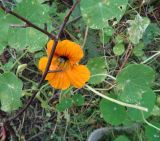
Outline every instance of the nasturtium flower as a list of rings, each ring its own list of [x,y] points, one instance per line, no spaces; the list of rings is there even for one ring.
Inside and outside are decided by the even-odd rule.
[[[49,71],[51,71],[47,74],[46,78],[51,86],[57,89],[61,89],[63,90],[69,88],[71,85],[77,88],[79,88],[83,87],[90,77],[90,72],[86,66],[84,65],[80,65],[79,62],[83,57],[84,56],[83,51],[80,46],[81,45],[76,44],[76,43],[69,40],[62,40],[64,41],[59,41],[56,48]],[[48,58],[51,52],[52,47],[54,42],[55,41],[51,40],[47,43],[47,55],[46,57],[42,57],[39,61],[39,70],[43,71],[41,72],[43,73],[47,64]]]

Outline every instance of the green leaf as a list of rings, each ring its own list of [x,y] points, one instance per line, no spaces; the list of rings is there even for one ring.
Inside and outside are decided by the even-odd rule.
[[[90,28],[96,29],[100,29],[104,28],[108,26],[108,20],[115,19],[116,24],[122,17],[126,9],[127,3],[128,5],[128,0],[81,0],[80,5],[81,10],[82,14],[83,17],[85,21]]]
[[[117,88],[119,95],[119,99],[128,103],[136,103],[140,101],[138,100],[141,100],[143,95],[146,88],[146,87],[150,87],[152,82],[154,81],[155,77],[155,73],[152,68],[142,64],[132,64],[130,65],[129,65],[121,71],[118,75],[116,80],[118,85],[117,84]]]
[[[143,94],[141,100],[136,104],[147,108],[148,108],[148,112],[143,112],[143,114],[142,116],[142,111],[136,109],[130,108],[128,108],[128,114],[132,120],[139,121],[143,121],[143,116],[144,114],[144,118],[146,118],[150,116],[155,104],[156,98],[156,96],[152,89],[146,87],[143,91]]]
[[[4,12],[0,9],[0,26],[1,24],[0,30],[0,34],[1,32],[0,37],[0,55],[2,53],[8,42],[8,33],[9,25],[6,20],[6,16]]]
[[[138,14],[135,18],[134,20],[130,20],[127,22],[131,25],[130,26],[128,29],[129,40],[134,44],[138,44],[140,40],[141,38],[142,40],[143,34],[150,23],[149,19],[146,17],[142,17]]]
[[[156,23],[151,23],[147,28],[145,31],[144,35],[143,36],[143,40],[145,45],[147,45],[151,43],[152,41],[152,39],[153,41],[155,37],[159,35],[160,31],[160,29]]]
[[[108,43],[114,32],[114,29],[110,26],[109,26],[105,28],[100,32],[100,39],[101,43],[106,43],[104,44]]]
[[[113,141],[129,141],[129,139],[125,136],[121,136],[123,135],[119,136]]]
[[[98,31],[97,33],[95,30],[91,29],[89,29],[87,38],[84,48],[88,54],[89,58],[93,57],[91,58],[99,56],[98,48],[100,47],[101,43],[99,39]]]
[[[100,110],[102,114],[102,116],[106,122],[111,124],[114,125],[118,125],[122,123],[123,123],[123,120],[124,122],[126,116],[126,112],[125,107],[123,107],[110,101],[103,99],[102,99],[100,103]]]
[[[117,44],[113,47],[113,51],[115,55],[119,55],[118,56],[123,54],[125,50],[124,44],[122,43],[118,44]]]
[[[116,36],[115,40],[116,44],[124,43],[123,42],[124,40],[122,36],[118,35],[119,36]]]
[[[104,81],[107,75],[107,65],[104,57],[94,57],[96,58],[91,58],[87,64],[88,67],[91,73],[91,77],[89,81],[90,84],[98,84]]]
[[[77,94],[72,97],[72,98],[74,102],[77,106],[82,106],[84,103],[84,97],[82,95],[78,94]]]
[[[160,108],[156,105],[155,105],[151,114],[154,116],[160,117]]]
[[[62,112],[71,107],[72,105],[72,100],[70,99],[64,98],[66,99],[62,99],[56,106],[56,109],[60,112]]]
[[[39,0],[22,0],[21,2],[17,4],[14,10],[16,12],[32,22],[41,26],[49,20],[49,7],[47,5],[41,4]]]
[[[31,52],[37,51],[43,48],[44,48],[45,45],[48,39],[48,37],[44,34],[37,30],[31,27],[21,28],[16,28],[10,27],[9,30],[9,36],[8,34],[9,41],[9,45],[17,49],[23,49],[27,47],[29,48],[27,49]],[[48,11],[49,11],[49,7],[46,5],[41,4],[38,0],[34,0],[30,1],[26,0],[24,0],[17,4],[17,5],[14,10],[16,12],[24,17],[35,24],[42,28],[44,28],[44,23],[48,23],[49,20],[50,22]],[[8,16],[8,17],[10,24],[26,25],[25,24],[25,23],[19,20],[12,16]]]
[[[48,37],[39,31],[36,30],[36,29],[29,27],[27,28],[19,28],[11,29],[9,35],[9,45],[15,48],[19,49],[23,49],[27,47],[29,48],[27,49],[31,52],[37,51],[44,48],[46,43],[47,43]]]
[[[151,127],[147,125],[145,128],[145,135],[148,141],[160,141],[160,131],[157,130],[152,127]],[[155,122],[152,122],[153,125],[159,128],[160,128],[160,124]]]
[[[145,55],[144,54],[144,50],[143,52],[144,47],[144,43],[142,42],[141,42],[136,45],[135,46],[133,50],[134,55],[138,57]]]
[[[0,94],[1,110],[2,110],[6,112],[10,112],[17,109],[21,106],[21,102],[20,98],[22,97],[22,90],[23,84],[13,73],[9,72],[8,73],[4,73],[0,75]]]

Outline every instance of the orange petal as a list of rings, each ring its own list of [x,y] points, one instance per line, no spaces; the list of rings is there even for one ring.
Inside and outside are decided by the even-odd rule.
[[[57,72],[52,79],[53,80],[49,80],[49,84],[53,87],[57,89],[62,89],[63,90],[67,89],[70,85],[70,82],[65,72]]]
[[[80,46],[81,45],[76,44],[76,43],[69,40],[62,40],[64,41],[59,41],[56,48],[55,55],[56,56],[63,56],[68,57],[71,62],[75,63],[80,61],[81,58],[82,60],[83,56],[83,51]],[[52,40],[50,40],[47,45],[47,53],[48,55],[52,52],[51,51],[54,41]]]
[[[53,46],[54,40],[49,40],[47,44],[47,55],[49,56],[51,52]]]
[[[75,65],[73,68],[67,71],[66,72],[72,85],[76,87],[76,88],[80,88],[84,86],[85,85],[85,81],[86,82],[89,80],[90,76],[90,72],[86,66],[82,65]]]
[[[48,58],[46,57],[42,57],[39,61],[38,67],[40,71],[41,70],[43,73],[46,67],[47,61],[48,63]]]
[[[39,61],[38,67],[39,69],[40,70],[44,73],[48,60],[48,57],[42,57]],[[48,80],[52,79],[54,77],[55,73],[48,73],[45,79]],[[52,63],[50,67],[50,70],[56,70],[57,68],[57,66]]]
[[[69,40],[64,40],[60,42],[59,41],[57,48],[56,47],[56,51],[55,53],[60,56],[64,56],[68,57],[70,61],[75,62],[79,62],[81,58],[82,60],[83,56],[83,51],[81,47],[76,43]]]

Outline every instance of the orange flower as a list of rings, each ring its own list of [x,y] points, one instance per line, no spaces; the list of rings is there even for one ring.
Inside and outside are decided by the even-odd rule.
[[[66,89],[71,85],[72,85],[77,88],[81,88],[89,79],[90,77],[90,73],[88,69],[85,65],[80,65],[78,64],[79,62],[83,57],[84,56],[83,51],[79,45],[71,41],[67,40],[63,40],[58,42],[54,55],[52,59],[52,62],[50,67],[50,71],[47,75],[46,78],[51,86],[57,89],[62,89],[62,90]],[[43,73],[47,64],[48,58],[48,57],[42,57],[39,62],[39,68]],[[47,55],[49,56],[54,42],[53,40],[50,40],[47,45]],[[51,72],[51,71],[59,70],[61,70],[58,72]]]

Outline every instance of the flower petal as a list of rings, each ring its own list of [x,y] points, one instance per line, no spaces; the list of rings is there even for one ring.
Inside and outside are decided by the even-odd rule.
[[[70,85],[70,82],[65,72],[57,72],[52,79],[53,80],[49,80],[49,84],[53,87],[57,89],[62,89],[63,90],[67,89]]]
[[[40,70],[44,73],[48,60],[48,57],[42,57],[39,61],[38,66],[39,70]],[[53,76],[54,78],[55,73],[48,73],[45,79],[46,80],[50,80],[51,79],[52,81]],[[56,70],[57,68],[56,64],[55,66],[54,63],[51,63],[50,70]]]
[[[46,67],[47,61],[48,63],[48,58],[46,57],[42,57],[39,61],[38,67],[40,71],[41,70],[43,73]]]
[[[64,41],[59,41],[57,45],[56,50],[54,55],[57,56],[63,56],[68,57],[68,58],[71,62],[75,63],[80,61],[81,58],[82,60],[84,53],[83,55],[83,51],[80,46],[81,45],[76,44],[76,43],[69,40],[62,40]],[[54,42],[55,41],[51,40],[47,43],[47,54],[49,55],[51,52],[52,47]]]
[[[85,86],[85,82],[87,82],[89,80],[90,76],[90,72],[86,66],[82,65],[73,65],[75,66],[71,69],[67,71],[66,70],[67,76],[68,76],[71,83],[71,84],[77,88],[79,88],[83,87],[84,84]]]
[[[77,62],[81,61],[79,60],[82,59],[84,54],[83,55],[83,51],[81,47],[76,43],[69,40],[64,40],[60,42],[59,43],[58,45],[55,53],[58,55],[62,56],[66,56],[68,57],[70,61]]]

